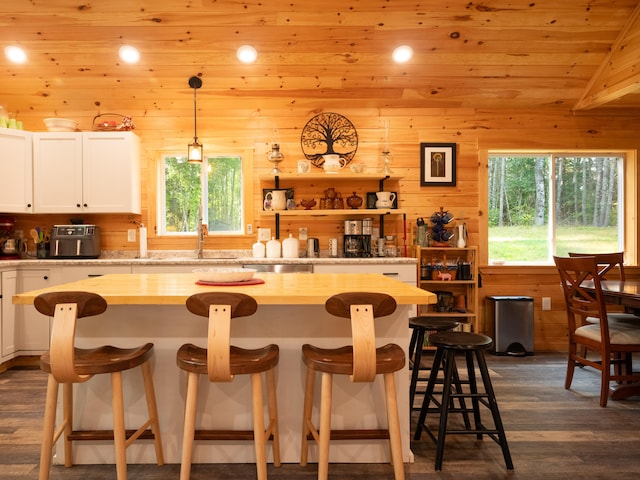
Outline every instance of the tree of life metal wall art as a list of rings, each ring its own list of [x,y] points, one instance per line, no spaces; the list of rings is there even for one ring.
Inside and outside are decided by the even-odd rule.
[[[344,158],[346,166],[354,157],[358,146],[358,138],[356,130],[353,124],[345,117],[339,114],[330,112],[326,112],[317,115],[310,119],[302,130],[301,139],[301,144],[304,155],[314,166],[322,168],[324,163],[323,155],[336,154]]]

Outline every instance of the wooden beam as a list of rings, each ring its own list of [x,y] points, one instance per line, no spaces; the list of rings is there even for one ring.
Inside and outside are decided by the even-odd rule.
[[[574,106],[573,110],[589,110],[619,99],[628,94],[640,91],[640,41],[640,36],[637,32],[640,28],[640,2],[634,10],[611,50],[592,78],[579,101]]]

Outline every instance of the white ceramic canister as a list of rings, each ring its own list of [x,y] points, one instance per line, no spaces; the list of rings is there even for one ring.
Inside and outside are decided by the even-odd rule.
[[[264,258],[265,256],[265,246],[262,242],[258,241],[257,242],[253,244],[252,249],[254,258]]]
[[[282,245],[282,254],[283,258],[299,258],[299,240],[291,235],[293,234],[289,234],[289,237],[283,240]]]
[[[273,237],[267,242],[266,247],[266,258],[281,258],[281,243]]]

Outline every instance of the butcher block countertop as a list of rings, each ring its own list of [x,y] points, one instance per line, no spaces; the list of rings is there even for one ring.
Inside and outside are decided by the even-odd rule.
[[[256,278],[263,279],[265,283],[256,285],[226,286],[204,286],[195,284],[197,279],[193,273],[177,274],[110,274],[23,293],[13,296],[13,304],[32,304],[37,295],[47,292],[78,290],[94,292],[102,295],[110,305],[183,305],[188,297],[195,293],[215,290],[245,293],[254,297],[259,304],[270,305],[321,305],[333,294],[352,291],[384,292],[394,297],[398,304],[430,304],[436,302],[436,295],[432,293],[380,274],[354,274],[262,273],[255,273]]]

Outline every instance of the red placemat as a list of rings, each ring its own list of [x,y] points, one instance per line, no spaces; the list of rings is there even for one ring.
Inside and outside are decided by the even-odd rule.
[[[231,282],[216,282],[200,280],[194,282],[198,285],[209,286],[235,286],[256,285],[265,283],[264,279],[258,278],[253,278],[247,281]]]

